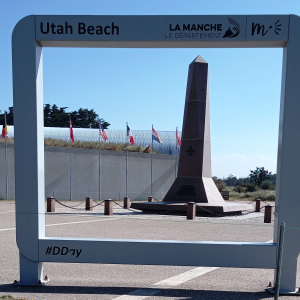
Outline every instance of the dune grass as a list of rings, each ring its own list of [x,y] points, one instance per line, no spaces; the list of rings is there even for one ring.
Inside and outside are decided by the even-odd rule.
[[[274,190],[261,190],[253,192],[250,192],[240,193],[233,191],[234,187],[227,187],[226,190],[229,190],[230,200],[233,201],[249,201],[249,202],[253,201],[257,199],[261,199],[263,201],[275,201],[275,195],[276,191]]]
[[[128,151],[133,152],[151,153],[151,149],[150,145],[146,146],[133,145],[124,143],[118,143],[100,142],[101,151],[102,150],[122,151],[126,151],[126,144],[127,146]],[[74,148],[97,149],[99,149],[99,143],[97,142],[76,141],[73,143],[72,141],[71,146]],[[55,139],[46,138],[45,140],[44,138],[44,145],[47,146],[68,147],[70,146],[70,142],[65,140]],[[14,138],[7,138],[7,143],[14,143]],[[2,138],[0,138],[0,142],[3,143],[6,141]],[[156,153],[155,150],[154,153]]]

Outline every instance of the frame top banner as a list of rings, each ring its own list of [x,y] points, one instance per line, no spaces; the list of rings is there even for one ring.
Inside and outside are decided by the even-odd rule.
[[[289,15],[252,15],[246,16],[236,15],[206,16],[208,15],[172,16],[123,16],[119,15],[115,16],[102,16],[86,15],[82,16],[62,15],[44,15],[42,16],[35,16],[36,32],[36,40],[40,42],[42,46],[54,46],[51,41],[56,42],[55,47],[60,46],[59,42],[66,41],[74,42],[85,41],[100,42],[104,41],[109,42],[174,42],[187,42],[222,42],[224,45],[230,42],[270,42],[262,46],[281,47],[285,45],[288,39],[289,25]],[[260,46],[251,43],[250,47]],[[243,43],[242,48],[247,46]],[[63,46],[69,46],[65,44]]]

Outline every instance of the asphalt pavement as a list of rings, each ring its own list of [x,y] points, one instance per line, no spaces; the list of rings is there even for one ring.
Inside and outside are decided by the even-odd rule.
[[[274,271],[262,269],[219,268],[164,266],[121,265],[99,264],[44,263],[44,274],[49,277],[50,281],[45,287],[14,287],[11,282],[19,279],[19,261],[15,235],[15,225],[14,202],[0,201],[0,296],[8,295],[30,299],[108,299],[138,300],[196,299],[273,299],[273,295],[266,291],[267,284],[273,281]],[[79,206],[77,210],[63,207],[56,204],[56,213],[46,213],[46,236],[61,237],[132,239],[178,240],[191,241],[228,241],[251,242],[266,242],[272,240],[273,230],[273,224],[263,224],[263,213],[251,214],[243,216],[219,218],[215,217],[198,217],[192,221],[188,221],[185,216],[144,214],[123,209],[114,204],[114,216],[103,216],[103,206],[97,206],[93,212],[83,210],[84,205]],[[296,299],[296,296],[280,296],[280,299]],[[300,270],[296,281],[300,282]]]

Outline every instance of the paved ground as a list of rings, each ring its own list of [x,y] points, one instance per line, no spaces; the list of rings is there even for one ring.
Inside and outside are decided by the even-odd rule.
[[[30,299],[108,299],[139,300],[144,299],[151,300],[164,299],[270,299],[274,298],[265,289],[268,283],[273,280],[273,270],[249,269],[214,268],[162,266],[116,265],[44,263],[44,272],[51,280],[47,286],[33,288],[15,287],[11,284],[15,279],[19,280],[18,261],[18,251],[15,241],[14,203],[0,201],[0,296],[8,295]],[[46,214],[46,236],[102,238],[157,239],[180,240],[242,241],[265,242],[272,239],[273,228],[272,224],[264,224],[262,214],[252,214],[241,217],[211,218],[197,217],[196,221],[187,221],[185,216],[148,215],[128,211],[114,205],[114,216],[110,217],[103,216],[103,206],[97,206],[93,212],[77,211],[62,207],[56,204],[56,214]],[[280,299],[293,299],[297,297],[280,296]],[[300,271],[297,280],[300,282]]]

